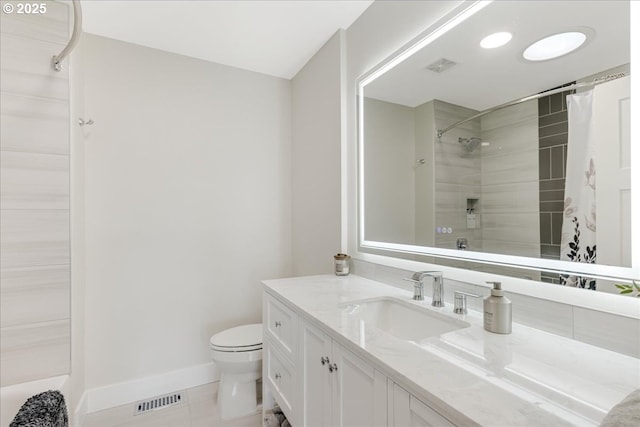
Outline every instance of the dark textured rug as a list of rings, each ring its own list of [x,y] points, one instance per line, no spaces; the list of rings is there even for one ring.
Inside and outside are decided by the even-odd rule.
[[[22,406],[19,411],[10,424],[10,427],[68,427],[68,416],[64,396],[58,391],[49,390],[29,398]]]

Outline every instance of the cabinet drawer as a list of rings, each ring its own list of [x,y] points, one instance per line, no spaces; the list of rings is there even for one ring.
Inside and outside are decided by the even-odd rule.
[[[272,297],[267,294],[266,307],[266,328],[267,332],[281,348],[287,357],[293,360],[293,355],[296,347],[297,325],[298,321],[297,316],[293,311]]]
[[[270,341],[265,341],[264,356],[265,359],[263,376],[266,376],[268,382],[273,393],[281,408],[289,420],[294,419],[293,409],[295,406],[293,400],[295,397],[295,367],[275,349]]]

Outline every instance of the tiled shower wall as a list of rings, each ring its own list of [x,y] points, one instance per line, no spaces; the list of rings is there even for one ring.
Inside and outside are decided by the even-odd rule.
[[[535,101],[528,101],[484,115],[481,119],[482,139],[488,143],[479,150],[481,155],[482,207],[483,220],[482,227],[483,248],[485,252],[540,258],[538,189],[539,183],[537,155],[538,149],[538,109]]]
[[[70,364],[70,295],[69,122],[69,94],[68,59],[64,64],[64,70],[58,73],[52,69],[51,58],[63,49],[69,37],[68,5],[62,3],[46,1],[46,13],[35,15],[1,13],[2,44],[1,49],[1,131],[0,138],[1,160],[1,235],[0,240],[1,260],[1,323],[1,385],[5,386],[68,373]]]
[[[561,230],[564,206],[564,194],[566,171],[566,160],[568,141],[568,126],[566,98],[571,92],[567,91],[539,98],[538,103],[539,149],[539,169],[540,181],[539,185],[540,207],[540,250],[542,258],[551,259],[560,259]],[[544,273],[541,280],[554,283],[559,283],[558,274]]]
[[[483,250],[481,219],[477,228],[467,228],[466,217],[467,199],[479,200],[475,208],[479,213],[482,208],[480,162],[479,147],[471,153],[465,152],[457,138],[480,137],[480,120],[471,120],[446,133],[434,143],[434,154],[433,167],[435,171],[434,193],[435,217],[435,226],[452,230],[446,233],[434,230],[435,236],[435,246],[439,248],[456,249],[457,239],[463,238],[467,239],[469,250]],[[433,100],[435,129],[444,129],[452,124],[476,114],[477,111],[438,100]]]

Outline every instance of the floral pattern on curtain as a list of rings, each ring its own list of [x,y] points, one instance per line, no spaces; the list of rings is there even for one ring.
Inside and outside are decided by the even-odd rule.
[[[594,146],[591,136],[591,115],[593,90],[586,92],[567,96],[568,120],[568,147],[566,165],[565,197],[561,244],[561,260],[586,263],[596,263],[596,161],[594,157]],[[592,278],[566,274],[562,274],[559,281],[563,285],[596,290],[596,280]]]

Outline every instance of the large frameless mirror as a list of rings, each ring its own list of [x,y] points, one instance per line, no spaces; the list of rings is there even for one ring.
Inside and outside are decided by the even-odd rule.
[[[365,76],[359,83],[359,149],[360,251],[384,250],[437,263],[603,291],[620,293],[619,283],[639,278],[640,265],[632,260],[632,190],[632,168],[638,168],[637,159],[632,159],[630,99],[630,2],[619,1],[545,2],[536,1],[473,2],[441,27]]]

